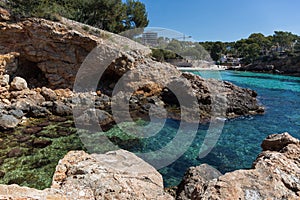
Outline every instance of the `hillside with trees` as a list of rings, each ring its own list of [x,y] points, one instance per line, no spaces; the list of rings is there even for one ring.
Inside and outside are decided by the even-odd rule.
[[[12,12],[12,14],[18,18],[27,17],[38,17],[53,20],[57,20],[61,16],[80,22],[115,33],[119,33],[130,29],[139,28],[143,28],[147,26],[149,22],[147,16],[145,5],[138,1],[132,0],[128,0],[124,3],[120,0],[48,0],[9,0],[4,6]]]
[[[268,61],[279,59],[285,57],[295,57],[300,55],[300,37],[290,32],[279,31],[275,31],[273,35],[269,36],[265,36],[261,33],[254,33],[250,35],[247,39],[242,39],[235,42],[199,42],[210,54],[213,60],[220,63],[235,64],[241,63],[241,64],[245,65],[257,62],[258,61]]]
[[[199,44],[203,46],[209,53],[212,59],[218,64],[229,66],[229,68],[237,69],[245,71],[252,71],[273,73],[300,76],[300,36],[297,35],[290,32],[282,31],[275,31],[273,35],[266,36],[261,33],[252,33],[248,38],[239,40],[234,42],[200,42]]]

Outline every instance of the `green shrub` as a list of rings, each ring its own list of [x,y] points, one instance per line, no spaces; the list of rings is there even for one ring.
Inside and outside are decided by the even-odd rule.
[[[89,32],[90,28],[86,25],[83,25],[82,28],[84,31]]]

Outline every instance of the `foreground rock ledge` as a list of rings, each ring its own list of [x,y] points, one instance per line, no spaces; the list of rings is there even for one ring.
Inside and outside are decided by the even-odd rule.
[[[173,199],[173,197],[163,191],[163,181],[161,175],[151,166],[133,154],[124,150],[119,150],[103,154],[94,154],[90,155],[82,151],[71,151],[60,161],[56,169],[51,188],[42,191],[16,185],[0,185],[0,199],[10,199],[14,200],[25,199],[118,199]],[[263,152],[258,157],[253,165],[253,169],[247,170],[239,170],[223,175],[213,168],[205,164],[197,167],[191,167],[187,172],[177,191],[177,199],[230,200],[246,200],[283,199],[292,200],[300,199],[300,141],[294,138],[287,133],[268,136],[262,143]]]
[[[179,187],[177,194],[177,199],[183,200],[194,199],[201,199],[206,200],[210,199],[219,200],[274,200],[285,199],[292,200],[300,199],[300,141],[294,138],[287,133],[269,136],[262,143],[263,151],[256,160],[253,165],[253,169],[249,170],[238,170],[221,176],[214,170],[204,165],[197,167],[190,168],[187,172],[182,182]]]
[[[102,154],[94,154],[90,155],[82,151],[71,151],[61,160],[56,168],[51,188],[42,191],[25,187],[14,185],[8,186],[0,185],[0,199],[75,199],[134,199],[138,200],[143,199],[174,199],[170,195],[164,192],[163,187],[163,181],[161,175],[151,166],[133,154],[124,150],[119,150]]]

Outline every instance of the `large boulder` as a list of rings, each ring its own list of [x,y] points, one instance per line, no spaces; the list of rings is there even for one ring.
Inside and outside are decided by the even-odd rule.
[[[16,200],[19,199],[76,199],[80,200],[105,199],[125,199],[136,200],[145,199],[170,200],[175,198],[164,192],[163,185],[163,181],[161,175],[151,166],[133,154],[124,150],[113,151],[105,154],[94,154],[90,155],[82,151],[74,151],[70,152],[60,161],[56,168],[56,171],[53,177],[53,182],[51,188],[42,191],[25,187],[14,185],[8,186],[4,185],[0,185],[0,198]]]
[[[202,188],[197,185],[185,191],[189,191],[189,196],[194,197],[191,199],[201,199],[205,200],[212,199],[250,200],[277,199],[300,199],[300,145],[299,140],[292,137],[287,133],[269,136],[263,143],[264,150],[257,158],[253,165],[253,169],[247,170],[239,170],[228,173],[212,180],[208,180],[202,184]],[[194,179],[205,180],[205,176],[200,178],[196,175],[189,177],[189,180],[183,180],[187,183],[190,183]],[[274,148],[270,147],[274,144]]]
[[[9,129],[14,128],[19,124],[19,120],[15,117],[13,115],[9,115],[3,114],[4,115],[0,115],[0,128],[5,129]]]
[[[161,175],[151,166],[133,154],[124,150],[120,150],[103,154],[94,154],[90,155],[80,151],[69,152],[59,163],[54,174],[52,188],[62,192],[63,193],[68,193],[70,199],[137,199],[173,199],[170,195],[166,194],[163,189],[163,181]]]
[[[212,180],[216,179],[222,175],[219,171],[212,167],[206,164],[202,164],[202,165],[195,167],[190,167],[185,174],[183,179],[179,186],[178,185],[177,195],[177,199],[181,200],[185,200],[196,199],[197,193],[202,192],[206,189],[204,188],[207,187],[207,183]]]
[[[24,90],[28,88],[26,80],[20,77],[15,77],[11,83],[11,89],[13,90],[17,90],[19,91]]]
[[[56,91],[54,91],[51,89],[44,87],[43,88],[42,86],[41,93],[44,97],[46,101],[53,101],[57,100],[57,96],[55,92]]]
[[[267,150],[274,151],[279,151],[285,147],[289,144],[299,144],[299,140],[293,137],[287,133],[283,133],[281,134],[276,134],[270,135],[262,142],[261,146],[264,152],[265,151],[269,151]]]

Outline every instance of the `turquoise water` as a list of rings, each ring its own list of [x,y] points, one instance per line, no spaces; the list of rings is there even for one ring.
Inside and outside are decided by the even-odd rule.
[[[168,119],[164,125],[155,123],[145,129],[147,122],[141,121],[136,124],[142,125],[141,129],[135,129],[131,123],[123,123],[127,128],[125,133],[116,126],[105,133],[88,134],[79,138],[72,120],[66,118],[64,122],[49,121],[49,125],[41,125],[43,121],[37,120],[26,126],[31,127],[43,127],[41,131],[29,137],[23,131],[21,127],[13,132],[1,133],[0,138],[1,145],[0,152],[0,184],[15,184],[43,189],[50,186],[53,173],[58,161],[69,151],[75,149],[93,150],[92,152],[103,153],[109,150],[114,150],[105,142],[101,142],[101,138],[108,138],[113,143],[124,149],[134,152],[142,158],[145,153],[153,166],[165,163],[167,159],[179,153],[183,148],[188,137],[191,141],[186,152],[171,164],[158,170],[163,176],[166,187],[178,185],[188,167],[195,166],[205,163],[212,165],[224,173],[238,169],[245,169],[250,168],[253,162],[261,151],[260,145],[264,138],[270,134],[288,132],[295,137],[300,138],[300,91],[300,78],[285,76],[244,72],[224,71],[220,72],[212,71],[202,71],[197,73],[206,78],[215,78],[232,82],[240,86],[257,90],[259,102],[266,107],[266,113],[262,115],[243,117],[225,121],[223,129],[219,129],[221,133],[219,140],[210,153],[204,158],[199,159],[199,151],[209,130],[209,124],[196,126],[195,137],[189,137],[194,134],[191,130],[192,125],[185,126],[179,138],[177,133],[181,122]],[[44,148],[35,148],[31,145],[36,139],[51,140],[52,144]],[[14,149],[19,149],[22,155],[15,157],[8,157],[9,152]],[[146,135],[153,130],[159,131],[150,137],[141,138],[139,134],[145,130]],[[176,138],[178,143],[167,150],[163,149],[170,144],[176,144]],[[20,139],[27,140],[22,143]]]
[[[266,136],[276,133],[288,132],[295,137],[300,138],[300,107],[300,77],[295,77],[285,76],[245,72],[225,71],[219,72],[205,71],[197,72],[205,78],[216,78],[232,82],[239,86],[254,89],[258,94],[258,100],[266,109],[266,113],[262,115],[240,118],[226,121],[223,128],[222,133],[216,145],[210,153],[205,157],[200,159],[198,155],[205,136],[207,133],[208,125],[200,125],[196,136],[186,153],[173,163],[166,167],[158,171],[163,175],[166,187],[177,185],[180,181],[188,167],[200,165],[202,163],[207,163],[215,167],[223,173],[243,168],[244,169],[250,168],[253,162],[261,151],[260,144]],[[163,130],[155,137],[143,140],[142,145],[134,147],[133,151],[137,152],[142,151],[157,150],[169,142],[175,137],[179,122],[171,120],[168,120]]]

